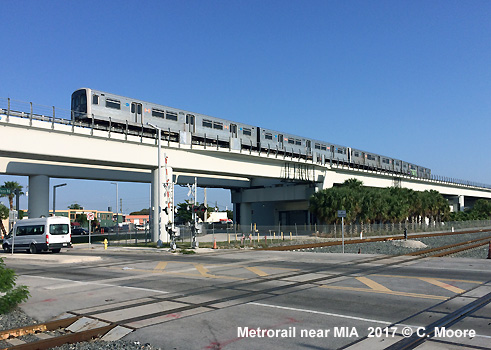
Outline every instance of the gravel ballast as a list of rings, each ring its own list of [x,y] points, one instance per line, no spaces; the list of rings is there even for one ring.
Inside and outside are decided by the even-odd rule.
[[[420,250],[429,249],[464,242],[481,238],[489,237],[489,232],[480,232],[476,233],[460,234],[453,235],[426,237],[412,240],[409,236],[406,245],[402,240],[391,241],[393,240],[352,244],[345,244],[345,253],[379,254],[390,255],[399,255],[406,254]],[[479,258],[483,259],[487,258],[488,252],[488,245],[448,256],[453,257]],[[317,248],[313,248],[298,250],[304,252],[327,253],[342,253],[342,245]]]
[[[67,344],[51,349],[60,350],[159,350],[161,349],[149,345],[151,344],[132,341],[127,341],[121,340],[109,342],[97,340],[77,343],[73,344]],[[4,330],[18,328],[39,323],[39,322],[25,314],[21,309],[17,308],[8,313],[0,315],[0,330]],[[30,343],[39,339],[33,335],[28,335],[18,338]],[[2,349],[12,345],[4,341],[0,341],[0,348]],[[54,336],[59,335],[54,332]]]

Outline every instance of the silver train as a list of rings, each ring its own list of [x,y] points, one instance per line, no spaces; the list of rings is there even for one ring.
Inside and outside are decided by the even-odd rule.
[[[273,153],[279,155],[301,158],[323,164],[329,163],[340,164],[359,168],[385,171],[430,179],[432,174],[429,169],[397,159],[323,141],[240,123],[152,103],[142,101],[87,88],[82,88],[73,93],[71,99],[72,118],[77,122],[90,123],[96,128],[140,135],[141,134],[155,135],[155,130],[146,123],[151,123],[161,128],[165,139],[183,144],[193,144],[217,147],[224,147],[233,150],[244,150]]]

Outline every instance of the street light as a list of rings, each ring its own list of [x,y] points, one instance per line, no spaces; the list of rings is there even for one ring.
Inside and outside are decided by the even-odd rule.
[[[63,184],[61,184],[53,186],[53,216],[55,216],[56,208],[55,210],[56,198],[56,188],[58,187],[62,187],[68,185],[65,183]]]
[[[116,226],[118,227],[118,231],[119,231],[119,227],[118,212],[118,197],[119,199],[118,190],[118,183],[112,182],[111,183],[111,184],[116,185],[116,212],[115,210],[116,216]]]
[[[157,130],[158,134],[158,169],[157,174],[158,178],[157,189],[157,198],[158,216],[156,219],[154,216],[153,220],[158,220],[158,240],[157,244],[159,245],[159,240],[161,245],[162,243],[160,239],[161,231],[161,207],[160,190],[161,182],[160,184],[161,178],[161,130],[162,129],[157,126],[150,123],[147,123],[147,125]],[[155,236],[154,239],[156,238]]]

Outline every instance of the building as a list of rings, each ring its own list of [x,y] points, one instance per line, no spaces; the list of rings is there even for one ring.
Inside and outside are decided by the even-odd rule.
[[[60,210],[56,209],[56,216],[69,217],[72,223],[76,222],[79,217],[83,215],[84,217],[88,213],[94,213],[94,217],[98,222],[100,227],[112,227],[116,225],[116,214],[111,211],[103,211],[84,209],[70,209]],[[124,222],[124,215],[118,212],[117,217],[117,223],[121,223]],[[54,215],[52,211],[50,211],[50,215]]]
[[[124,218],[124,222],[127,223],[131,223],[135,225],[135,226],[140,225],[146,226],[149,222],[149,215],[126,215]]]

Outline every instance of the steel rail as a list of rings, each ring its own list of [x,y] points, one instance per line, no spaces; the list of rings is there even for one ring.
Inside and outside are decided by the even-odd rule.
[[[473,245],[467,246],[457,249],[445,252],[440,253],[435,255],[431,255],[431,257],[441,257],[458,253],[464,251],[479,247],[491,243],[491,237],[489,237],[488,236],[487,241],[479,243]]]
[[[418,333],[414,333],[412,336],[402,340],[384,349],[388,350],[407,350],[414,349],[429,338],[433,337],[436,329],[451,326],[478,310],[485,306],[491,302],[491,293],[489,293],[480,298],[436,321],[425,327],[424,337],[419,336]]]
[[[343,241],[331,241],[329,242],[325,242],[306,244],[271,247],[263,248],[257,250],[269,250],[280,251],[293,250],[315,248],[321,247],[341,245]],[[401,240],[405,238],[404,235],[395,235],[393,236],[389,236],[373,238],[357,239],[345,240],[344,244],[351,244],[364,243],[384,241],[397,240]],[[425,234],[413,234],[407,237],[412,238],[420,238],[462,234],[471,233],[487,232],[491,230],[478,229],[480,230],[471,230],[455,232],[441,232],[437,233]]]
[[[76,343],[90,340],[96,337],[101,337],[112,329],[118,325],[113,323],[108,325],[84,331],[72,333],[33,342],[26,343],[13,346],[2,349],[3,350],[42,350],[49,349],[66,344]]]
[[[80,316],[73,317],[57,320],[39,324],[12,329],[0,331],[0,340],[6,340],[12,338],[19,337],[25,335],[54,330],[67,327],[82,317]]]

